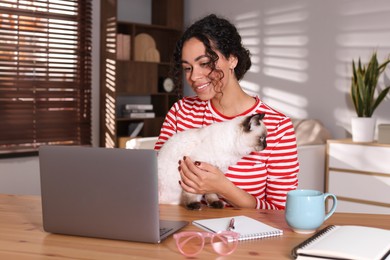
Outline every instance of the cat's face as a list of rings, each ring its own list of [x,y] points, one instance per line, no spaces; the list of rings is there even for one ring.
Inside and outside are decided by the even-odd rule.
[[[256,114],[254,115],[248,116],[244,117],[244,118],[240,126],[242,130],[241,138],[242,142],[249,146],[254,148],[254,150],[259,151],[264,150],[267,146],[266,139],[267,133],[267,129],[263,121],[261,120],[264,118],[264,114]]]

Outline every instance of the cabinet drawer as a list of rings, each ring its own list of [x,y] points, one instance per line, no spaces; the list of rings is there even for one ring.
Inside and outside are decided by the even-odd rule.
[[[330,143],[328,148],[328,168],[336,168],[348,170],[353,170],[371,172],[384,173],[388,173],[390,177],[390,148],[386,147],[363,145],[354,144],[334,143]]]
[[[358,213],[379,214],[390,214],[390,207],[385,207],[367,204],[358,203],[354,202],[339,200],[338,199],[338,204],[336,210],[336,212],[341,212]]]
[[[337,196],[361,200],[390,204],[390,177],[384,176],[378,176],[366,174],[361,174],[345,172],[335,171],[329,171],[329,191],[327,192],[333,193]]]

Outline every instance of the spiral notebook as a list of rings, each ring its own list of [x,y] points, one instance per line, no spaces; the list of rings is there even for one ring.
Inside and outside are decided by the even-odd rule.
[[[228,230],[231,219],[234,218],[234,228],[232,231],[236,232],[240,234],[239,241],[246,240],[257,239],[269,237],[279,236],[283,234],[283,230],[276,228],[254,219],[246,216],[235,216],[233,217],[219,218],[196,220],[192,222],[195,226],[211,232],[216,233],[222,231]]]
[[[362,226],[341,226],[331,225],[319,231],[297,246],[292,251],[292,256],[296,259],[302,260],[317,259],[315,260],[326,259],[343,259],[366,260],[390,260],[390,230],[378,228]]]

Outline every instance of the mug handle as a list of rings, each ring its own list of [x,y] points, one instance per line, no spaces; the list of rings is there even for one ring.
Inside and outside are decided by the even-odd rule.
[[[337,197],[333,194],[329,193],[325,193],[324,196],[324,203],[325,203],[327,198],[330,197],[332,199],[333,203],[332,202],[332,207],[329,212],[325,215],[324,221],[328,219],[335,211],[337,206]]]

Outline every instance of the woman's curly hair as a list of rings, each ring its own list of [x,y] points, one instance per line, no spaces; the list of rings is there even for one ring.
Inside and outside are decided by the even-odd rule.
[[[234,70],[236,77],[238,80],[242,79],[251,66],[250,53],[242,44],[242,40],[235,26],[226,19],[218,17],[214,14],[211,14],[199,20],[186,29],[182,36],[177,43],[173,55],[173,66],[171,72],[174,81],[178,91],[181,93],[183,81],[182,70],[182,49],[185,42],[191,38],[195,38],[202,42],[205,46],[206,54],[210,59],[210,64],[211,72],[217,72],[219,76],[214,80],[219,81],[224,77],[223,73],[215,67],[218,60],[218,55],[213,49],[213,48],[219,51],[227,59],[232,55],[237,58],[238,62]],[[218,85],[218,82],[213,82],[214,86]]]

